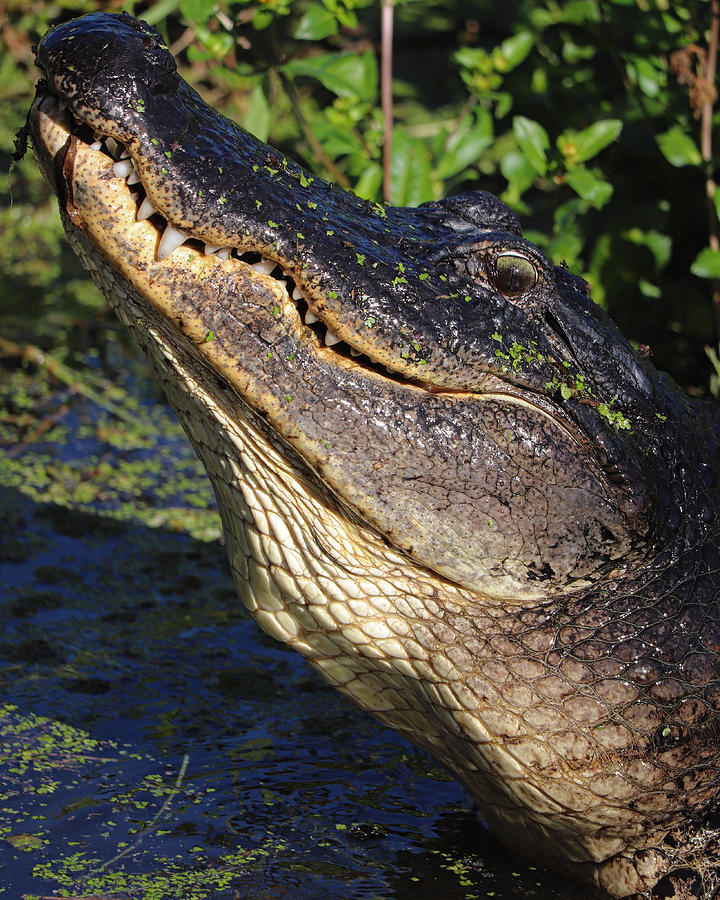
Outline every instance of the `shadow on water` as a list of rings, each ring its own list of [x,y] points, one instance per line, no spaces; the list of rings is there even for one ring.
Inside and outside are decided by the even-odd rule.
[[[359,711],[319,680],[302,659],[262,634],[236,600],[221,543],[195,539],[185,531],[98,513],[102,491],[86,509],[30,499],[8,461],[0,458],[0,609],[4,625],[0,643],[0,825],[5,850],[0,856],[0,897],[63,895],[163,900],[263,898],[445,898],[508,897],[578,898],[578,887],[512,856],[494,843],[479,823],[463,790],[427,757]],[[118,472],[126,448],[113,460],[104,449],[108,478]],[[73,457],[67,442],[57,456]],[[162,480],[172,480],[174,471],[163,468]]]

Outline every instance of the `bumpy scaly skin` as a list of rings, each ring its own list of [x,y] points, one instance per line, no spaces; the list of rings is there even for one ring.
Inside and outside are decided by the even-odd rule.
[[[58,193],[69,240],[145,351],[209,473],[217,495],[238,592],[264,630],[299,650],[340,691],[446,763],[478,799],[488,824],[505,843],[623,896],[655,889],[660,897],[710,895],[717,879],[717,835],[708,822],[717,801],[720,620],[718,613],[718,417],[712,408],[690,403],[670,381],[638,358],[574,277],[556,269],[520,236],[515,218],[498,200],[480,193],[411,210],[381,210],[316,180],[212,111],[179,79],[157,33],[128,16],[95,15],[56,29],[40,44],[38,60],[45,76],[30,116],[35,152]],[[160,260],[157,220],[136,221],[137,202],[105,153],[90,148],[93,128],[127,146],[148,198],[164,219],[196,239]],[[345,352],[326,346],[306,327],[292,293],[344,342]],[[534,275],[522,291],[498,277],[504,254],[522,257]],[[257,250],[282,268],[264,275],[237,255]],[[239,249],[228,259],[202,253],[202,242]],[[54,95],[68,101],[74,118],[59,111]]]

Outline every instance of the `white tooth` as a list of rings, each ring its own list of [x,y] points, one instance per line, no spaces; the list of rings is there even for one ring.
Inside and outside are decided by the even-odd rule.
[[[126,178],[131,175],[134,170],[134,167],[132,161],[128,159],[124,159],[115,163],[112,167],[113,174],[117,177]]]
[[[158,260],[162,260],[166,258],[183,243],[188,238],[187,234],[180,230],[168,225],[165,230],[159,243],[156,256]]]
[[[100,151],[102,146],[102,141],[100,140],[96,140],[90,145],[90,149],[96,151]]]
[[[119,156],[119,160],[122,160],[130,158],[130,153],[128,149],[124,148],[120,154]]]
[[[112,137],[106,137],[106,145],[109,152],[111,156],[115,156],[117,152],[118,146],[117,142]]]
[[[217,250],[216,255],[218,258],[226,260],[230,258],[231,248],[225,247]]]
[[[302,293],[298,287],[296,286],[293,291],[292,296],[293,299],[296,300],[304,299],[304,297]]]
[[[142,221],[150,217],[156,211],[149,200],[146,196],[137,211],[136,217],[137,221]]]
[[[216,246],[205,244],[204,251],[205,255],[211,255],[217,252],[219,248]]]
[[[307,325],[312,324],[320,320],[317,315],[313,313],[309,308],[305,315],[304,320]]]
[[[263,274],[269,274],[273,271],[277,264],[270,260],[265,259],[261,259],[261,261],[251,265],[254,270]]]
[[[133,171],[127,179],[128,186],[131,186],[135,184],[140,183],[140,179],[137,172]]]
[[[361,355],[361,351],[355,350],[357,349],[350,347],[350,352],[352,357],[357,357]]]
[[[324,340],[326,346],[332,346],[340,342],[342,340],[335,333],[328,329],[326,334]]]

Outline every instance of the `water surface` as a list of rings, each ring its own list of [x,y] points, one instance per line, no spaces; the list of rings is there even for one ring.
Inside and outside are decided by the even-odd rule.
[[[208,484],[188,445],[135,354],[115,343],[79,360],[75,384],[9,358],[0,373],[0,606],[4,625],[0,645],[0,829],[0,896],[130,897],[134,900],[238,900],[242,898],[444,898],[578,898],[578,887],[503,850],[488,836],[463,789],[425,755],[360,711],[319,679],[299,656],[262,634],[240,605],[231,582]]]

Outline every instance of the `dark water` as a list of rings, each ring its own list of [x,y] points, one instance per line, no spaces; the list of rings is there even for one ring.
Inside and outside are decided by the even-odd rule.
[[[157,442],[149,436],[165,414],[141,376],[137,431],[71,389],[48,390],[46,375],[4,369],[3,454],[0,458],[0,607],[4,624],[0,641],[0,896],[131,897],[135,900],[184,900],[256,898],[577,898],[593,894],[508,853],[488,837],[463,790],[430,759],[363,714],[318,679],[299,657],[264,636],[246,615],[234,593],[221,544],[191,536],[217,525],[200,526],[211,491],[196,474],[188,446],[171,425]],[[16,425],[19,391],[38,392],[33,407],[53,428]]]

